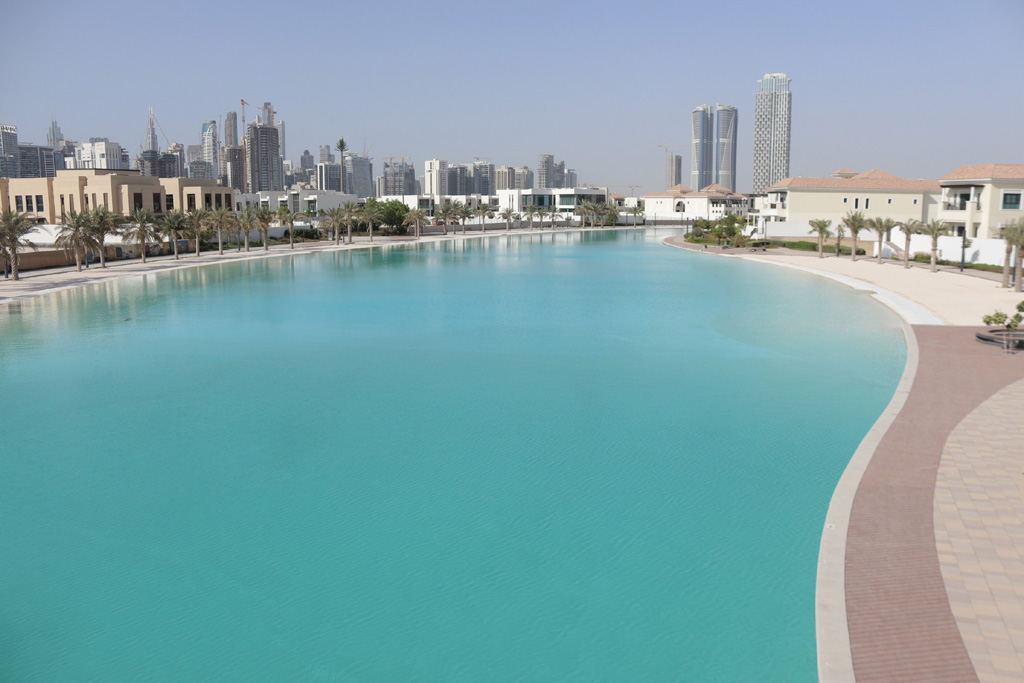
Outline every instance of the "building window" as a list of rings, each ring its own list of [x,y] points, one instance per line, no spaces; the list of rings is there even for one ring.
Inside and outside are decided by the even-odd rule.
[[[33,196],[28,194],[25,198],[26,211],[31,212],[35,212],[33,201]]]
[[[84,194],[83,196],[84,206],[84,210],[87,211],[89,210],[89,198],[88,194]]]
[[[849,198],[845,197],[843,199],[843,204],[848,204],[848,199]],[[773,204],[772,208],[775,208]]]
[[[887,203],[888,205],[892,205],[892,198],[888,198]]]
[[[1021,209],[1021,192],[1004,192],[1003,194],[1002,209]]]
[[[60,197],[61,215],[62,219],[64,217],[66,213],[65,206],[65,195],[61,194]]]
[[[108,193],[103,193],[103,206],[108,209],[109,209],[109,197]]]
[[[173,211],[174,207],[173,195],[166,195],[165,200],[166,198],[166,211],[170,212]]]
[[[24,212],[24,204],[22,196],[15,196],[16,212]]]
[[[916,197],[913,201],[913,205],[917,206],[919,201]]]
[[[194,194],[189,194],[187,197],[187,204],[189,213],[196,210],[196,204],[195,200],[196,198]]]
[[[222,195],[218,193],[218,194],[215,195],[215,208],[220,210],[223,206],[222,199]]]
[[[865,204],[864,206],[865,210],[869,209],[870,202],[870,198],[865,198]]]
[[[133,205],[134,209],[143,209],[143,196],[141,192],[133,193]]]
[[[154,211],[158,213],[161,212],[161,200],[160,193],[153,193],[153,205]]]
[[[42,195],[36,195],[36,212],[40,212],[44,210],[43,205],[44,204]]]
[[[212,208],[212,204],[211,195],[208,193],[204,195],[204,205],[206,209],[210,209]]]
[[[854,209],[858,209],[859,207],[859,198],[855,198],[854,201]]]

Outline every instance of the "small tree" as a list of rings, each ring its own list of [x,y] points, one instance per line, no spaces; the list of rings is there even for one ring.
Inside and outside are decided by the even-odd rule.
[[[19,251],[24,248],[37,249],[35,245],[24,237],[37,229],[29,218],[27,213],[19,212],[13,212],[8,210],[0,214],[0,254],[11,264],[12,280],[19,280],[19,268],[20,262]]]
[[[824,240],[832,235],[830,228],[832,221],[828,219],[813,219],[809,221],[811,227],[810,234],[817,234],[818,242],[818,257],[823,259]]]
[[[1016,312],[1012,317],[998,310],[992,314],[983,316],[982,320],[985,325],[1000,325],[1006,328],[1002,332],[1004,351],[1008,353],[1012,353],[1012,349],[1016,344],[1013,334],[1019,327],[1024,318],[1024,300],[1016,306]]]
[[[905,237],[904,260],[904,267],[910,269],[910,258],[911,238],[913,234],[918,234],[923,224],[918,219],[910,219],[899,222],[899,225],[903,231]]]
[[[937,272],[937,263],[938,241],[939,237],[948,234],[948,229],[944,221],[938,219],[934,219],[919,228],[920,233],[930,236],[932,240],[931,257],[931,272]]]
[[[486,219],[493,218],[494,216],[494,208],[488,203],[481,202],[473,211],[473,214],[479,217],[481,222],[481,231],[486,233]]]
[[[110,211],[104,206],[97,206],[92,212],[91,231],[98,245],[98,249],[100,257],[100,264],[101,268],[106,268],[105,257],[106,246],[105,241],[108,236],[119,234],[123,221],[122,217]]]
[[[97,248],[98,244],[93,232],[92,212],[85,212],[79,213],[72,210],[65,216],[64,221],[56,233],[55,246],[62,248],[67,254],[72,254],[75,260],[77,273],[82,271],[82,261],[88,251]]]
[[[842,221],[844,226],[850,233],[853,239],[853,243],[851,253],[851,261],[857,261],[857,243],[859,232],[867,227],[865,218],[860,211],[851,211],[844,216]]]
[[[122,229],[122,237],[126,242],[138,244],[141,255],[142,263],[146,263],[146,244],[151,240],[159,241],[161,235],[154,225],[155,217],[149,209],[138,208],[133,211],[129,222]]]
[[[510,231],[511,227],[511,223],[515,213],[511,208],[506,208],[500,212],[499,217],[506,221],[506,232]]]

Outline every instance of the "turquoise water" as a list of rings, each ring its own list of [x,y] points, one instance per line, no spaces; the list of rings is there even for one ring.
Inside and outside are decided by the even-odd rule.
[[[500,237],[430,246],[287,257],[174,272],[80,289],[0,308],[0,387],[3,397],[0,461],[0,680],[170,680],[539,681],[814,680],[814,585],[817,549],[828,500],[848,458],[892,395],[906,356],[898,319],[864,294],[801,272],[678,251],[659,244],[666,232]]]

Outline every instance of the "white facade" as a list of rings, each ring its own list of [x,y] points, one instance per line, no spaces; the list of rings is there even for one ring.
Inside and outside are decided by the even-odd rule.
[[[448,195],[448,180],[447,175],[448,165],[445,160],[435,159],[425,161],[425,173],[423,187],[424,194],[431,195]]]
[[[80,144],[76,149],[75,158],[75,169],[123,169],[127,167],[122,163],[122,148],[118,143],[106,142],[89,142]]]
[[[756,97],[753,184],[753,194],[763,194],[773,183],[789,177],[791,120],[791,104],[790,79],[783,73],[765,75],[758,83],[758,91]]]

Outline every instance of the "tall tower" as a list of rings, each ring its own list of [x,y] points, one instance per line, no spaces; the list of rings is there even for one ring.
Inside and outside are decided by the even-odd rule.
[[[425,179],[424,194],[431,195],[449,195],[448,180],[448,165],[445,160],[435,159],[425,161]]]
[[[240,144],[238,134],[238,116],[237,112],[232,111],[228,112],[224,120],[224,147],[236,146]]]
[[[669,187],[673,187],[677,185],[682,184],[683,180],[682,165],[683,156],[672,153],[670,156],[669,164],[670,172],[669,170],[670,176]]]
[[[713,183],[714,141],[712,108],[708,105],[702,105],[695,108],[692,113],[691,164],[691,180],[690,184],[693,189],[699,190]]]
[[[715,182],[735,192],[736,188],[736,160],[738,117],[737,109],[731,106],[718,104],[716,113]]]
[[[209,178],[216,178],[220,168],[219,157],[219,142],[217,132],[217,122],[212,121],[205,121],[202,126],[200,160],[206,163],[210,173]]]
[[[47,146],[52,149],[57,150],[61,148],[63,139],[64,139],[62,132],[55,119],[50,121],[51,123],[47,133]]]
[[[283,177],[282,166],[279,149],[278,132],[274,126],[251,123],[248,127],[247,143],[248,183],[250,192],[274,191],[283,190]]]
[[[555,167],[553,155],[547,154],[542,154],[539,158],[536,179],[536,185],[537,189],[546,189],[554,187],[554,173]]]
[[[278,131],[280,151],[280,155],[282,159],[287,158],[286,152],[285,129],[285,121],[281,118],[275,125]]]
[[[790,79],[783,73],[765,74],[758,84],[758,90],[756,95],[753,182],[753,192],[757,194],[764,193],[772,184],[789,176],[791,117],[791,104]]]
[[[17,129],[16,125],[0,124],[0,177],[15,178],[19,177],[20,158]]]
[[[144,147],[144,151],[154,151],[159,152],[159,144],[155,129],[155,119],[152,108],[150,106],[149,111],[147,125],[147,130]]]

